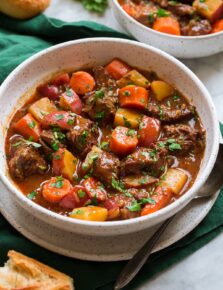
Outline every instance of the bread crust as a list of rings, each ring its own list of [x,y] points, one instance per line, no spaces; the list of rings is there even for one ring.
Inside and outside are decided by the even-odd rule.
[[[1,285],[1,278],[0,281],[0,290],[60,290],[74,290],[72,278],[44,264],[34,259],[28,257],[22,254],[15,251],[9,251],[8,254],[9,260],[3,269],[7,268],[7,271],[9,279],[18,274],[24,276],[27,281],[26,286],[21,287],[17,285],[17,287],[5,288],[5,284]]]
[[[9,16],[20,19],[27,19],[37,15],[44,11],[49,5],[51,1],[51,0],[2,0],[0,2],[0,11],[8,15]]]

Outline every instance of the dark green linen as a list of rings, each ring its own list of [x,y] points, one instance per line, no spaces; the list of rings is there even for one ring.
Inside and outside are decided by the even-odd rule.
[[[19,64],[30,56],[39,51],[54,44],[64,41],[75,39],[90,37],[129,37],[102,25],[90,22],[83,21],[74,23],[67,23],[54,19],[49,19],[42,15],[31,20],[23,21],[17,21],[0,14],[0,83]],[[8,222],[0,215],[0,263],[3,265],[7,258],[7,253],[9,249],[14,249],[39,260],[66,273],[74,278],[75,284],[77,290],[90,290],[99,289],[108,290],[113,289],[113,283],[117,277],[125,262],[102,263],[81,261],[61,256],[46,250],[29,241],[18,232],[10,226]],[[222,213],[223,201],[223,189],[214,206],[210,212],[200,225],[184,238],[173,245],[155,254],[153,254],[138,276],[128,289],[135,289],[141,282],[166,269],[194,252],[210,241],[223,231],[223,217]],[[223,135],[223,127],[221,124],[221,130]]]

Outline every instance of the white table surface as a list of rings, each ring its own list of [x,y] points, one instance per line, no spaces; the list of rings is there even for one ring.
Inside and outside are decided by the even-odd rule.
[[[135,290],[144,290],[148,289],[159,290],[223,290],[223,284],[222,273],[223,265],[223,233],[211,242],[190,256],[172,267],[146,282]],[[212,96],[217,109],[219,120],[223,122],[223,53],[210,57],[199,59],[183,61],[205,84]],[[111,27],[119,31],[123,31],[113,16],[109,8],[103,16],[99,16],[94,13],[89,13],[83,9],[82,5],[78,1],[72,0],[52,0],[51,6],[46,10],[45,14],[65,21],[73,21],[86,20],[95,21]]]

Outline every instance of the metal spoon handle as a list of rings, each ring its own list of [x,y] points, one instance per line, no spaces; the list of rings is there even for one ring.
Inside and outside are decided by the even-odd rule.
[[[141,248],[126,265],[123,269],[118,278],[115,285],[114,289],[117,290],[121,289],[125,286],[134,278],[145,263],[150,255],[154,247],[165,230],[171,221],[174,219],[175,215],[165,221],[160,227],[153,235]]]

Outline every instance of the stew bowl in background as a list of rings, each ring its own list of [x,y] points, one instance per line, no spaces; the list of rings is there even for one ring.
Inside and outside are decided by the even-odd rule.
[[[159,32],[147,27],[134,19],[134,18],[128,15],[122,8],[117,0],[109,0],[115,17],[119,23],[128,33],[141,42],[148,44],[161,49],[170,54],[176,57],[185,59],[188,58],[198,58],[212,55],[223,51],[223,32],[214,33],[206,35],[198,36],[177,36]]]
[[[0,157],[0,175],[1,179],[7,188],[11,199],[23,210],[28,212],[45,223],[67,231],[84,235],[103,236],[116,236],[122,234],[134,233],[151,227],[163,221],[177,212],[187,205],[196,194],[209,175],[215,163],[219,145],[219,127],[214,106],[207,90],[198,78],[184,65],[179,61],[158,49],[136,42],[122,39],[102,38],[94,38],[63,43],[47,49],[33,56],[20,65],[9,75],[0,88],[0,111],[1,121],[0,150],[3,154]],[[33,202],[23,195],[9,176],[7,166],[4,147],[6,128],[9,120],[15,109],[20,107],[30,96],[37,85],[50,75],[58,71],[91,67],[96,64],[103,65],[115,58],[116,56],[131,65],[146,70],[155,71],[159,77],[173,85],[195,105],[206,130],[206,148],[203,161],[197,178],[193,186],[180,198],[173,203],[157,212],[146,216],[128,220],[103,222],[93,222],[74,219],[57,214],[46,209]]]

